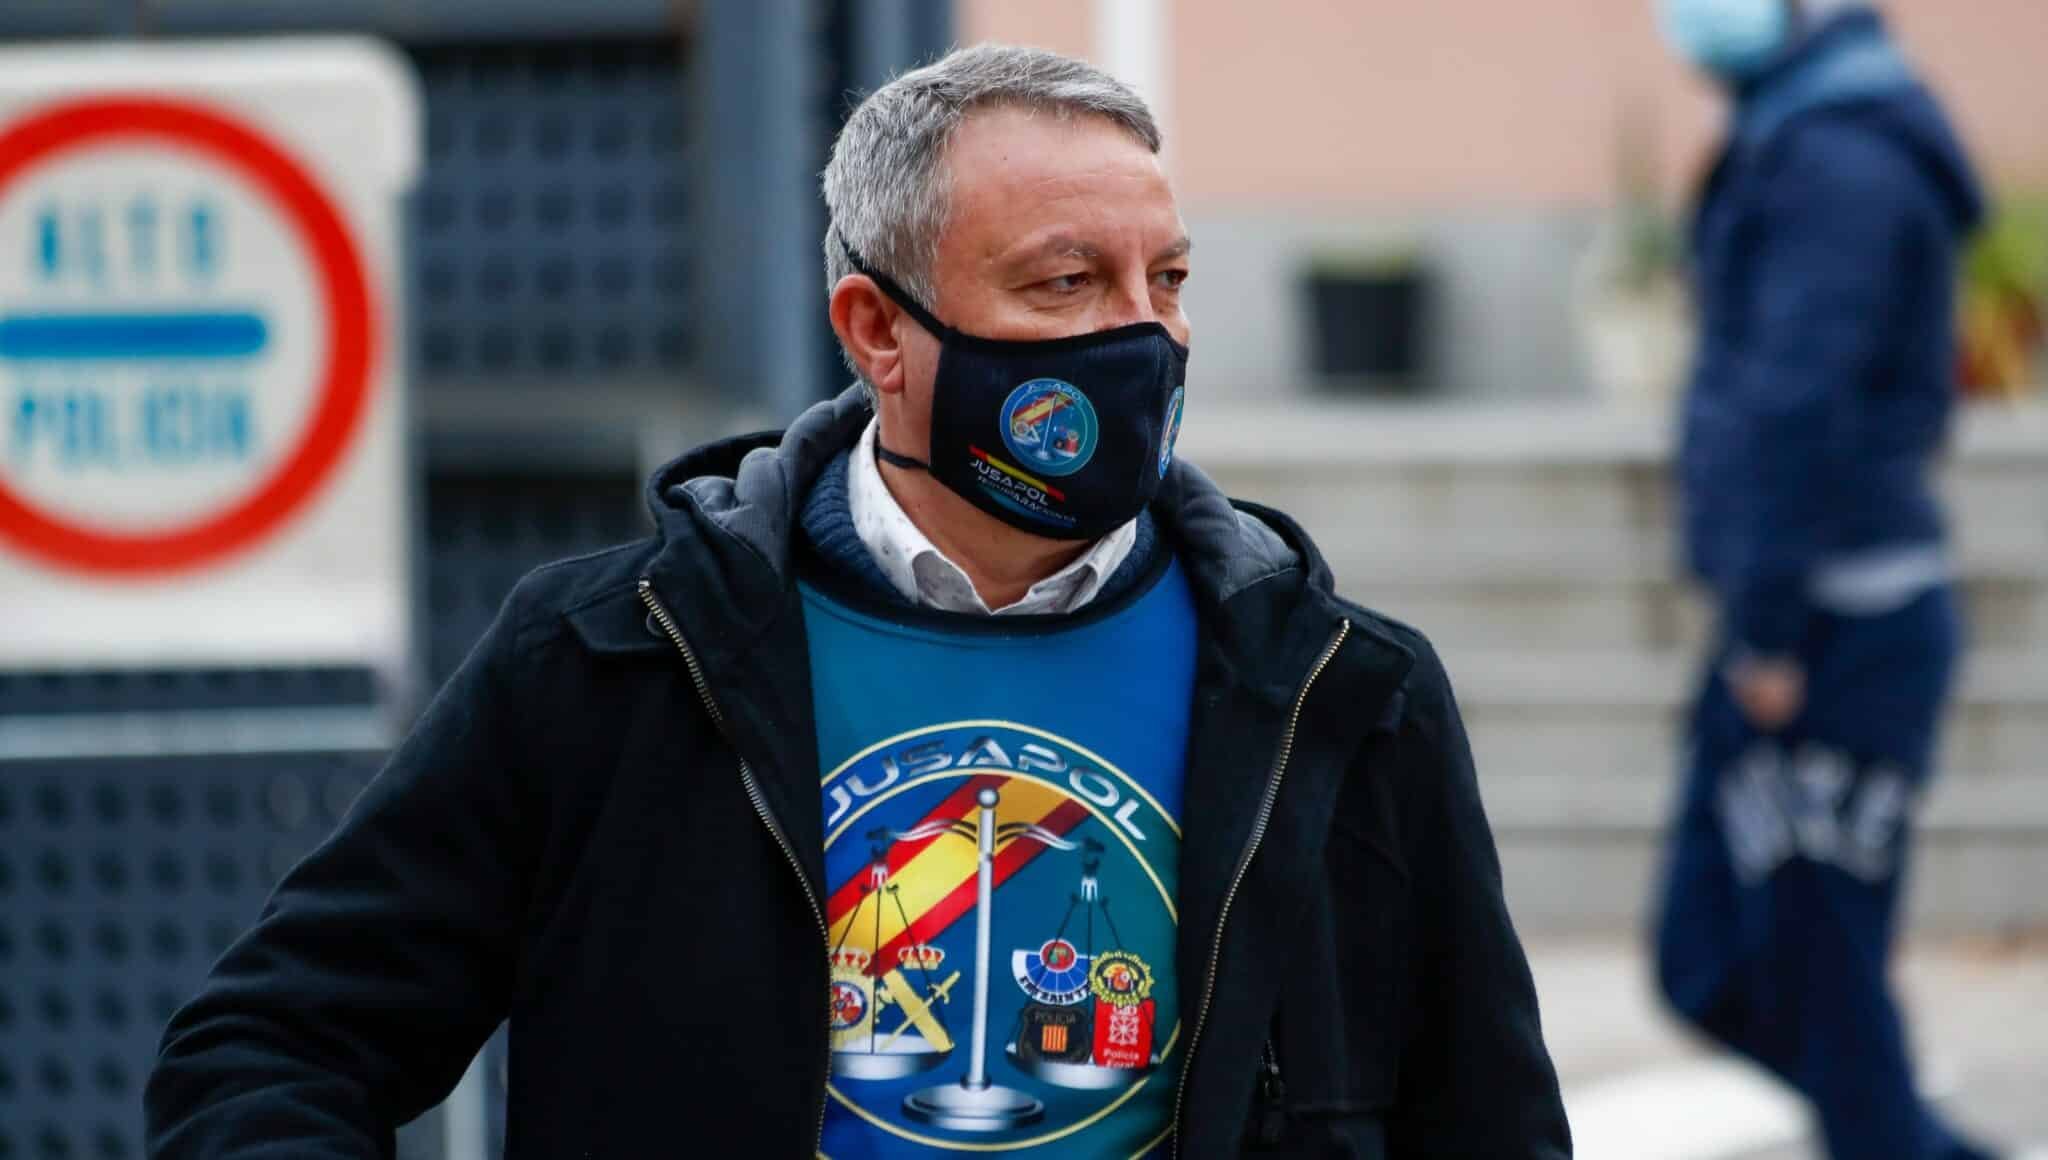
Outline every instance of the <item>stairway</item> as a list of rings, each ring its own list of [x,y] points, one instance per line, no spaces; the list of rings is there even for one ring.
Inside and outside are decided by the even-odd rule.
[[[1465,712],[1518,923],[1535,930],[1617,929],[1642,923],[1658,864],[1658,841],[1676,783],[1678,714],[1689,696],[1708,619],[1704,605],[1675,572],[1666,418],[1646,411],[1559,408],[1471,410],[1294,403],[1191,414],[1180,450],[1236,495],[1276,506],[1301,520],[1324,550],[1346,595],[1427,632],[1444,656]],[[1956,531],[1971,631],[1964,676],[1944,732],[1942,771],[1923,806],[1909,907],[1919,930],[1996,931],[2048,923],[2048,409],[1983,408],[1963,414],[1942,483]]]

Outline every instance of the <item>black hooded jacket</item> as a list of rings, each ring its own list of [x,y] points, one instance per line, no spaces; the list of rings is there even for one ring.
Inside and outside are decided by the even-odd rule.
[[[493,626],[331,838],[298,866],[168,1029],[146,1096],[151,1155],[163,1157],[389,1157],[395,1128],[444,1097],[495,1025],[511,1020],[508,1157],[810,1156],[818,1142],[828,1055],[822,816],[805,636],[795,580],[800,503],[824,462],[854,441],[869,416],[856,391],[808,411],[787,433],[712,444],[663,470],[650,488],[655,537],[536,571],[518,586]],[[1152,511],[1196,591],[1201,631],[1184,809],[1178,965],[1188,1043],[1175,1127],[1179,1156],[1568,1157],[1570,1141],[1526,963],[1503,902],[1498,865],[1449,682],[1422,636],[1338,599],[1317,551],[1285,516],[1227,500],[1197,469],[1175,465]]]

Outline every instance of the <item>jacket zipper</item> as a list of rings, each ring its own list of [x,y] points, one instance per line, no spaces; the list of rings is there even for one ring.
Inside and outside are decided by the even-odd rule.
[[[1178,1084],[1173,1118],[1175,1158],[1181,1156],[1182,1124],[1186,1096],[1201,1038],[1213,1000],[1225,929],[1232,907],[1251,861],[1262,844],[1292,752],[1299,721],[1310,691],[1348,636],[1351,623],[1344,619],[1298,690],[1245,848],[1238,861],[1222,903],[1202,996]]]
[[[1261,1121],[1258,1126],[1260,1143],[1268,1147],[1277,1146],[1285,1136],[1285,1085],[1273,1040],[1269,1037],[1263,1045],[1263,1067],[1260,1077],[1261,1101]]]
[[[744,790],[756,814],[781,849],[803,890],[821,937],[821,946],[830,954],[830,935],[822,907],[791,843],[765,801],[756,778],[746,759],[736,754],[739,776]],[[714,725],[730,739],[725,719],[713,696],[702,668],[672,615],[661,602],[648,578],[638,580],[638,595],[682,657],[692,682]],[[830,1073],[830,1027],[828,1010],[827,1049],[816,1122],[816,1153],[821,1155]]]

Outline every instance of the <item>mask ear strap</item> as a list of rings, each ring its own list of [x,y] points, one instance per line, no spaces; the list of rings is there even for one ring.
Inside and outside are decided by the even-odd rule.
[[[894,452],[881,445],[878,438],[875,447],[875,454],[878,459],[893,466],[903,469],[930,472],[930,465],[924,461]]]
[[[943,340],[954,332],[919,304],[893,279],[868,266],[842,237],[841,246],[854,270],[875,282],[878,288],[932,335]],[[881,461],[902,469],[930,471],[929,463],[890,450],[882,446],[878,437],[875,443],[875,455]]]
[[[874,281],[879,289],[931,334],[942,340],[954,336],[956,332],[941,322],[919,303],[892,278],[870,267],[842,238],[842,248],[855,271]]]

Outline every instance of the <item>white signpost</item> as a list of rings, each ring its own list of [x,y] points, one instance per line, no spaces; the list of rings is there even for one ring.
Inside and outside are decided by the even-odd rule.
[[[419,168],[419,105],[409,67],[390,50],[365,39],[321,39],[178,45],[38,46],[0,51],[0,669],[158,666],[364,664],[400,676],[406,659],[410,578],[400,275],[401,199]]]

